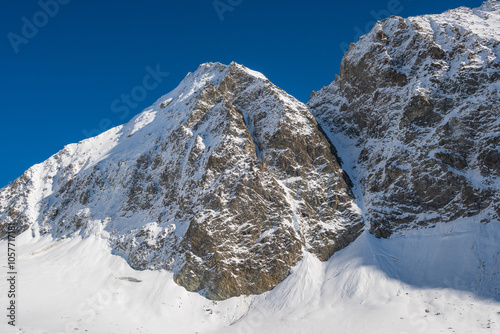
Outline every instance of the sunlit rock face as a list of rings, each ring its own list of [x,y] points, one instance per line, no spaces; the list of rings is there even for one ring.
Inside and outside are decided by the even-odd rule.
[[[428,15],[408,18],[392,17],[377,23],[372,30],[349,49],[342,62],[339,75],[332,84],[314,94],[308,105],[320,124],[351,154],[357,177],[363,188],[365,220],[371,225],[371,232],[380,237],[389,237],[393,232],[469,217],[484,223],[499,221],[500,213],[500,121],[500,4],[496,1],[487,1],[477,10],[463,7],[437,15]]]
[[[67,147],[43,163],[32,167],[24,175],[0,191],[1,228],[4,235],[9,222],[15,222],[17,233],[31,228],[34,234],[52,233],[56,237],[97,234],[108,239],[114,253],[121,255],[136,269],[167,269],[174,272],[176,282],[191,291],[199,291],[211,299],[225,299],[233,296],[262,293],[271,289],[287,276],[291,267],[301,259],[304,251],[312,253],[324,261],[356,238],[364,226],[360,210],[353,202],[347,176],[340,167],[333,148],[306,106],[274,85],[264,76],[235,63],[228,66],[217,63],[208,63],[200,66],[195,73],[190,73],[175,90],[164,96],[125,125],[110,130],[98,136]]]

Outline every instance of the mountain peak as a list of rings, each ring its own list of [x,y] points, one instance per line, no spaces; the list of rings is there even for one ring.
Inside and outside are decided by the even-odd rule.
[[[378,22],[370,32],[353,45],[342,60],[340,74],[332,84],[316,93],[308,104],[322,126],[337,136],[337,141],[343,143],[351,155],[346,159],[356,163],[359,181],[364,185],[367,198],[364,203],[366,219],[370,221],[372,232],[378,236],[387,237],[392,233],[422,226],[432,226],[437,222],[452,222],[465,217],[474,217],[479,221],[488,222],[500,219],[498,172],[498,135],[498,112],[500,108],[498,95],[500,74],[500,7],[497,1],[490,1],[475,9],[462,7],[439,14],[418,16],[406,19],[394,17]]]
[[[198,291],[213,299],[223,299],[243,294],[267,292],[287,276],[291,267],[301,259],[304,251],[312,253],[324,261],[359,236],[364,226],[359,210],[353,200],[347,177],[341,168],[334,149],[305,105],[274,85],[263,75],[234,62],[229,65],[206,63],[190,74],[174,89],[123,126],[112,129],[103,134],[67,148],[30,171],[37,172],[35,185],[25,177],[2,189],[0,206],[3,222],[18,220],[19,232],[30,228],[34,233],[51,234],[56,237],[105,233],[114,251],[126,258],[131,266],[137,269],[153,269],[166,268],[174,272],[176,282],[192,291]]]
[[[174,90],[158,99],[154,105],[155,106],[159,106],[169,104],[169,101],[177,100],[180,102],[185,102],[191,97],[197,95],[207,84],[211,84],[219,88],[221,82],[229,75],[242,75],[262,83],[270,81],[263,75],[259,72],[251,70],[233,61],[230,65],[225,65],[218,62],[208,62],[201,64],[195,72],[189,72],[186,76]]]

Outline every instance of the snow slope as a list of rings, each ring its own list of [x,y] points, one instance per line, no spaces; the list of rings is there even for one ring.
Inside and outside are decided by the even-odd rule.
[[[116,190],[125,178],[139,179],[142,165],[150,165],[143,153],[158,150],[164,135],[181,138],[179,147],[196,161],[202,152],[229,138],[234,142],[234,151],[257,162],[280,150],[267,147],[259,140],[274,136],[277,124],[289,124],[298,138],[318,131],[306,108],[284,92],[271,85],[263,75],[236,65],[231,66],[239,75],[225,81],[227,67],[219,64],[206,64],[188,76],[175,91],[165,96],[126,125],[111,130],[95,138],[69,146],[44,163],[33,167],[0,194],[0,208],[9,220],[20,211],[31,227],[16,238],[18,255],[18,329],[0,322],[0,333],[36,334],[57,333],[422,333],[499,333],[500,327],[500,224],[485,211],[466,218],[450,217],[444,224],[442,216],[419,212],[422,221],[433,219],[432,228],[402,229],[387,239],[378,239],[366,231],[348,246],[322,262],[304,247],[290,275],[273,289],[257,296],[239,296],[220,301],[209,300],[176,284],[173,273],[151,265],[135,271],[126,261],[124,254],[111,247],[120,230],[132,246],[155,246],[155,240],[164,234],[184,236],[191,221],[169,217],[163,205],[151,209],[154,215],[164,214],[162,224],[135,210],[110,218],[122,206],[129,207],[125,194]],[[387,48],[394,57],[390,60],[383,51],[375,55],[387,58],[387,63],[381,63],[392,83],[406,85],[405,80],[412,79],[400,102],[401,108],[382,109],[379,115],[386,121],[338,134],[342,119],[325,130],[335,145],[348,173],[355,176],[355,183],[364,177],[357,162],[362,148],[350,134],[365,131],[374,156],[393,155],[400,158],[400,147],[392,138],[378,142],[380,125],[395,124],[388,130],[395,131],[406,128],[421,136],[419,144],[436,142],[432,128],[433,116],[421,123],[408,108],[408,120],[397,113],[412,103],[405,98],[430,97],[439,103],[439,96],[428,95],[426,90],[441,85],[438,80],[453,80],[455,70],[469,75],[486,63],[484,80],[492,80],[492,84],[483,87],[474,101],[457,99],[462,104],[475,106],[467,112],[488,112],[488,108],[475,109],[479,104],[498,101],[497,61],[492,55],[498,54],[498,2],[489,1],[479,9],[458,8],[441,15],[404,19],[392,18],[375,27],[368,37],[384,44],[389,32],[396,44],[398,36],[411,36],[421,46],[432,47],[426,64],[418,63],[419,53],[412,53],[415,48],[407,45],[408,54],[399,53],[398,48]],[[277,168],[276,189],[283,191],[283,203],[289,206],[289,235],[277,233],[272,228],[257,235],[259,241],[281,236],[286,243],[300,227],[299,200],[292,197],[303,187],[293,188],[298,180]],[[332,109],[343,112],[342,104],[378,106],[356,94],[353,102],[336,95],[338,87],[334,83],[312,99],[325,125]],[[232,117],[228,123],[242,125],[221,136],[205,136],[196,124],[204,112],[218,112],[222,110]],[[103,219],[88,219],[85,223],[60,220],[61,224],[53,227],[50,223],[68,203],[65,199],[79,198],[67,218],[89,213],[83,209],[99,188],[101,193],[93,208]],[[461,110],[460,105],[440,111],[444,119],[435,118],[459,139],[464,132],[456,122],[447,123]],[[449,35],[465,42],[465,49],[452,54],[465,62],[444,63],[441,51],[450,52]],[[498,119],[483,119],[489,128],[475,142],[495,141]],[[378,86],[373,99],[387,106],[394,91]],[[362,184],[353,184],[360,210],[365,212],[372,198],[362,196]],[[498,189],[498,177],[487,173],[474,175],[466,180],[489,182]],[[167,167],[179,154],[169,145],[162,145]],[[367,55],[361,42],[348,59],[357,64],[357,55]],[[6,241],[0,241],[0,261],[6,264]],[[231,95],[233,85],[244,89],[243,100]],[[264,111],[275,110],[266,121],[259,124],[261,107]],[[473,83],[452,95],[460,98],[477,85]],[[247,109],[241,114],[235,112],[225,98]],[[415,61],[410,67],[394,61],[397,56]],[[184,173],[180,183],[195,179],[200,175]],[[74,192],[59,198],[53,194],[72,187]],[[153,262],[137,247],[140,259],[147,265]],[[145,195],[134,205],[147,205],[151,199]],[[238,79],[249,77],[252,85],[238,85]],[[73,177],[81,171],[80,186],[72,184]],[[382,164],[375,163],[375,168],[395,174]],[[429,72],[419,74],[419,65],[428,66]],[[6,294],[0,294],[0,305],[7,305]],[[1,279],[0,290],[7,290],[7,280]],[[394,68],[403,71],[408,79],[402,79]],[[203,130],[214,122],[199,123]],[[398,171],[405,164],[392,164]],[[228,239],[234,234],[222,229]],[[256,102],[253,95],[266,97]],[[322,188],[313,183],[314,193]],[[375,73],[373,79],[387,79]],[[456,147],[451,143],[448,147],[451,153]],[[175,229],[168,224],[175,220]]]
[[[497,333],[500,329],[500,254],[497,246],[500,242],[499,225],[470,222],[457,222],[453,224],[442,224],[433,229],[414,231],[405,236],[396,236],[389,239],[377,239],[366,232],[353,243],[324,263],[307,253],[288,278],[271,291],[258,296],[241,296],[218,302],[208,300],[196,293],[188,292],[173,282],[171,273],[164,271],[136,271],[129,267],[123,258],[111,254],[104,235],[97,234],[85,239],[75,236],[56,242],[47,236],[33,238],[26,232],[18,238],[19,260],[19,329],[14,330],[2,322],[0,328],[1,333],[46,334],[73,333],[307,333]],[[7,281],[1,280],[0,289],[5,292]],[[4,305],[6,296],[2,294],[0,302]],[[2,241],[0,247],[5,249],[6,243]],[[2,263],[7,262],[2,251]]]

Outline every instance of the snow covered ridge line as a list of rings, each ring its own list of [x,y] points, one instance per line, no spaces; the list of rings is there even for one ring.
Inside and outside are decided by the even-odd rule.
[[[141,84],[135,86],[127,93],[120,94],[120,97],[113,100],[110,105],[110,109],[113,114],[116,114],[119,120],[123,121],[129,116],[131,111],[139,106],[139,103],[145,100],[150,92],[158,88],[161,83],[170,75],[170,73],[162,71],[160,64],[156,64],[154,68],[149,65],[145,67],[146,74],[142,79]],[[99,121],[99,127],[89,131],[86,129],[82,130],[82,134],[87,138],[93,137],[98,135],[109,129],[113,122],[110,118],[105,117]]]
[[[373,9],[369,11],[370,14],[374,21],[369,21],[362,27],[357,26],[353,28],[355,34],[352,40],[356,41],[365,34],[369,33],[372,28],[377,22],[389,17],[400,14],[404,9],[404,2],[397,0],[388,0],[385,9],[377,11]],[[342,42],[339,45],[340,50],[345,53],[349,50],[350,43]]]
[[[8,224],[15,222],[16,234],[50,235],[57,239],[67,236],[97,237],[106,239],[114,254],[124,257],[135,270],[167,269],[179,285],[215,300],[269,291],[286,278],[305,253],[325,261],[358,238],[366,225],[375,236],[387,238],[394,234],[407,235],[411,230],[464,219],[484,224],[499,221],[499,102],[497,84],[500,78],[498,58],[499,44],[495,34],[498,24],[498,3],[489,1],[476,10],[461,8],[436,15],[406,19],[395,17],[380,22],[344,56],[337,80],[313,96],[308,107],[270,82],[264,75],[237,64],[206,63],[187,75],[177,88],[163,96],[128,123],[76,144],[69,145],[43,163],[32,167],[19,178],[0,191],[0,236],[4,237]]]
[[[364,226],[360,210],[354,202],[344,173],[327,138],[306,106],[270,82],[264,75],[237,64],[206,63],[185,77],[178,87],[138,115],[128,123],[76,144],[70,145],[43,163],[32,167],[21,177],[0,191],[0,229],[15,220],[17,234],[29,230],[35,236],[49,234],[56,238],[79,235],[85,237],[96,235],[108,239],[114,253],[123,256],[134,269],[167,269],[173,272],[175,281],[190,291],[197,291],[211,299],[226,299],[233,296],[263,293],[271,289],[288,276],[290,270],[301,258],[305,249],[323,261],[358,237]]]

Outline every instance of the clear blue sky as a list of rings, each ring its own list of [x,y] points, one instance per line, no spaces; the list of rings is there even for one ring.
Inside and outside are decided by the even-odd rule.
[[[265,74],[270,80],[302,101],[307,102],[310,92],[330,83],[338,72],[344,46],[356,41],[360,33],[365,33],[376,19],[392,14],[408,16],[443,12],[447,9],[461,6],[478,7],[482,0],[362,0],[341,2],[316,0],[299,1],[287,0],[221,0],[216,3],[219,9],[215,9],[213,0],[181,0],[171,1],[149,0],[135,1],[59,0],[59,7],[47,6],[52,15],[44,14],[38,1],[34,0],[2,1],[0,6],[1,58],[0,104],[1,116],[0,147],[0,188],[19,176],[32,165],[43,161],[69,143],[80,141],[90,134],[125,122],[177,85],[188,72],[193,71],[203,62],[216,61],[228,64],[233,60]],[[135,94],[148,93],[134,101],[127,114],[113,112],[111,104],[123,94],[130,94],[134,87],[141,86],[143,79],[148,73],[146,66],[170,73],[157,85],[149,81],[150,91],[136,90]],[[42,0],[42,3],[52,3],[57,0]],[[35,31],[28,28],[35,23]],[[100,125],[102,119],[109,119]]]

